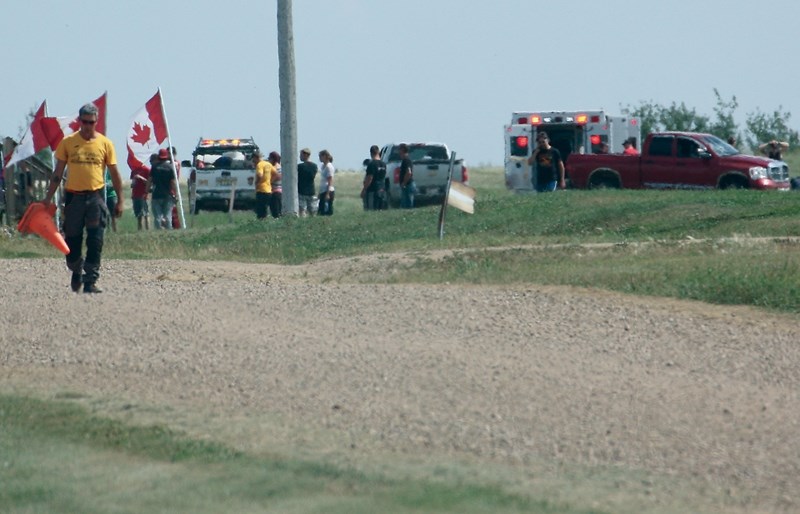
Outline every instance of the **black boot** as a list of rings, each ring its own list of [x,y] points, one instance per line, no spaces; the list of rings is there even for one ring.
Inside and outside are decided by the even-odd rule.
[[[97,287],[94,283],[85,283],[84,286],[83,292],[86,293],[102,293],[102,290]]]
[[[82,274],[79,272],[73,272],[72,274],[71,281],[70,285],[73,292],[79,292],[82,282]]]

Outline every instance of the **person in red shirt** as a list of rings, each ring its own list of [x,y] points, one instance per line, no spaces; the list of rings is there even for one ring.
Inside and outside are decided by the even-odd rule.
[[[626,139],[623,143],[624,150],[623,151],[623,155],[639,155],[639,153],[635,146],[635,142],[637,141],[633,137]]]
[[[137,220],[138,230],[149,230],[149,212],[147,182],[150,175],[150,168],[143,166],[132,171],[130,176],[131,182],[131,195],[133,206],[134,214]],[[150,158],[151,167],[157,160],[157,154],[152,154]]]

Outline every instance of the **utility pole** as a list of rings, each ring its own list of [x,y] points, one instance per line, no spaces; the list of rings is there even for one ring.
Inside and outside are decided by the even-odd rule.
[[[277,0],[277,24],[279,64],[279,81],[281,112],[280,117],[280,139],[282,163],[283,214],[297,216],[299,207],[297,183],[297,152],[296,81],[292,13],[292,0]]]

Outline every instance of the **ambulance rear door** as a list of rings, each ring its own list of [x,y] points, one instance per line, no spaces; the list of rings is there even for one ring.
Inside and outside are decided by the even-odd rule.
[[[531,166],[526,163],[531,153],[532,137],[532,127],[528,124],[513,124],[505,126],[505,181],[508,189],[519,192],[529,192],[533,190],[531,179]]]

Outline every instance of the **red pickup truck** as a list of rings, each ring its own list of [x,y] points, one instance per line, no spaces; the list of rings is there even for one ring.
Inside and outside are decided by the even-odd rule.
[[[567,173],[571,186],[579,188],[653,188],[672,189],[749,188],[763,190],[790,190],[789,169],[785,162],[743,154],[719,138],[711,134],[680,132],[649,133],[644,143],[642,155],[634,156],[615,154],[571,154],[566,165]]]

